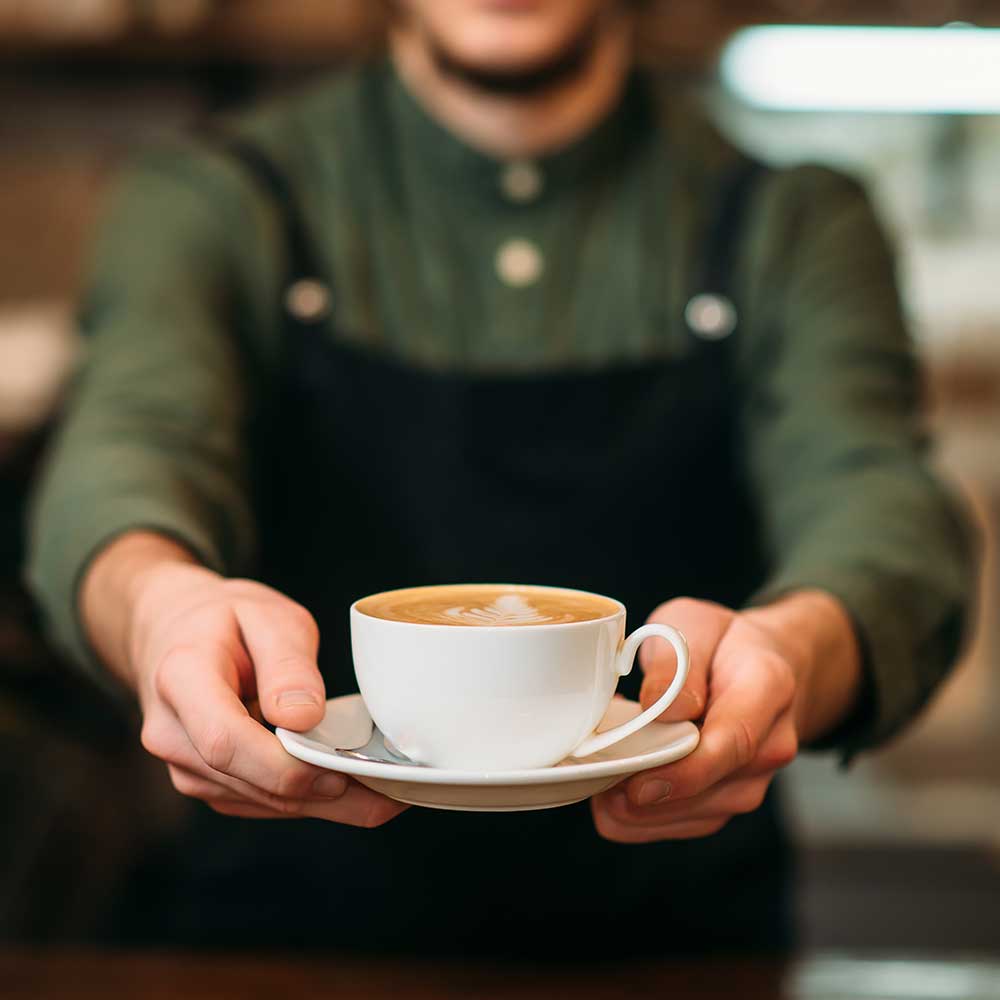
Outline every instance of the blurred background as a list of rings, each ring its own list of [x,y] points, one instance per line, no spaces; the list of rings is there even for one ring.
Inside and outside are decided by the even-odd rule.
[[[843,771],[828,757],[803,757],[787,774],[786,804],[803,846],[799,902],[805,945],[830,949],[890,948],[941,952],[1000,951],[1000,571],[995,550],[1000,514],[1000,45],[995,93],[970,95],[927,73],[900,34],[869,28],[944,25],[937,45],[1000,23],[1000,1],[942,0],[656,0],[648,6],[645,59],[700,92],[723,129],[764,160],[780,163],[819,159],[863,177],[899,247],[901,284],[926,369],[938,464],[977,512],[987,547],[978,625],[967,656],[932,709],[894,746]],[[0,817],[0,941],[82,941],[100,930],[103,909],[121,870],[185,809],[160,766],[144,759],[127,721],[59,664],[40,641],[34,614],[19,584],[25,492],[80,351],[70,318],[89,236],[104,191],[131,150],[164,134],[195,125],[205,114],[287,88],[333,66],[378,51],[380,4],[361,0],[0,0]],[[761,88],[756,66],[789,58],[788,87]],[[866,26],[872,61],[843,45],[836,26]],[[750,29],[780,24],[827,28],[777,35]],[[794,86],[804,52],[810,69],[808,88]]]

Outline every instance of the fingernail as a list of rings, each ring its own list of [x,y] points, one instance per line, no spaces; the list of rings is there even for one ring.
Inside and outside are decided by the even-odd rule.
[[[671,793],[672,788],[671,783],[656,779],[645,782],[640,788],[637,797],[638,803],[643,806],[647,806],[657,804],[668,799]]]
[[[313,785],[313,791],[316,796],[327,798],[339,798],[347,791],[347,779],[341,775],[332,773],[323,775],[316,779]]]
[[[305,707],[319,707],[319,700],[316,694],[312,692],[303,690],[284,691],[277,697],[277,708]]]

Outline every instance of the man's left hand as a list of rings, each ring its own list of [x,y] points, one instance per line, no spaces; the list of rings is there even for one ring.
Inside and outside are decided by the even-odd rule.
[[[678,627],[688,639],[692,664],[684,690],[659,721],[703,720],[700,744],[689,758],[638,774],[591,800],[597,832],[608,839],[628,844],[708,836],[720,830],[732,817],[754,811],[761,805],[773,776],[795,758],[801,739],[811,739],[840,720],[853,702],[860,674],[857,642],[848,616],[837,600],[819,591],[802,591],[767,607],[738,613],[714,603],[681,598],[660,606],[648,619]],[[667,688],[675,669],[674,657],[665,641],[647,640],[639,654],[645,677],[639,701],[647,708]]]

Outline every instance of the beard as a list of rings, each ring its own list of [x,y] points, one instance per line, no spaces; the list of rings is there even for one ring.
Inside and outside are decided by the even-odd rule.
[[[439,73],[482,93],[499,96],[535,97],[556,89],[581,76],[588,66],[596,48],[600,32],[602,15],[599,10],[562,48],[543,62],[526,68],[496,69],[487,68],[465,61],[451,53],[439,39],[432,37],[427,38],[431,58]]]

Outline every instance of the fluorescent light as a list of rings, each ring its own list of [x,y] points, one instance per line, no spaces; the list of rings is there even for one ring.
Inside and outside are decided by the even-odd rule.
[[[938,28],[882,27],[792,26],[759,26],[739,31],[723,49],[719,70],[725,86],[744,102],[765,109],[800,111],[905,112],[1000,114],[1000,29],[953,25]]]

